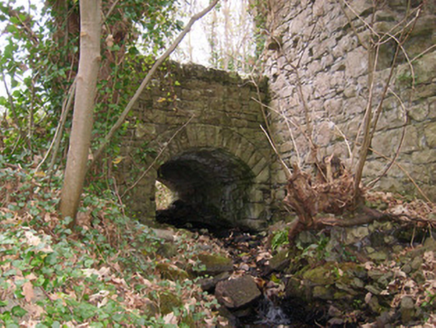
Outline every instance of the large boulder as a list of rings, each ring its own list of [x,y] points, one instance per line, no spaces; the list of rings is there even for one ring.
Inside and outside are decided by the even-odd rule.
[[[247,275],[247,276],[238,277],[238,278],[219,282],[216,286],[215,291],[215,295],[218,301],[223,305],[228,308],[233,310],[241,308],[250,304],[258,299],[262,295],[256,284],[253,277]]]

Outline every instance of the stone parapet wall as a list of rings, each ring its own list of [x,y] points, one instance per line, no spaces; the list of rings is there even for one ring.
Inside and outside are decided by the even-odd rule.
[[[287,163],[298,163],[303,167],[310,163],[310,146],[306,135],[310,133],[309,121],[313,129],[311,136],[318,149],[318,159],[334,153],[350,166],[356,163],[358,153],[355,149],[357,131],[361,131],[365,110],[371,98],[374,112],[382,98],[387,80],[390,75],[397,42],[402,42],[393,68],[390,86],[386,93],[364,174],[365,184],[377,178],[397,155],[398,146],[402,145],[395,163],[390,171],[375,186],[379,189],[410,194],[436,201],[436,6],[434,1],[411,1],[408,9],[407,1],[389,0],[384,2],[364,0],[270,0],[266,27],[270,34],[266,47],[266,75],[270,78],[271,106],[274,110],[270,112],[271,128],[282,156]],[[273,164],[273,184],[282,185],[287,181],[279,164]],[[368,48],[380,40],[375,71],[371,68]],[[280,190],[275,194],[278,199],[284,197],[284,190]],[[373,88],[369,87],[370,75],[373,71]],[[405,42],[400,41],[405,35],[409,36]],[[421,194],[415,184],[421,189]]]

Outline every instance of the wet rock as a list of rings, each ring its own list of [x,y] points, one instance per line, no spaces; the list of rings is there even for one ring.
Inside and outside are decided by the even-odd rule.
[[[402,271],[406,274],[410,274],[412,272],[412,268],[410,264],[406,264],[402,267]]]
[[[378,280],[380,278],[384,275],[385,275],[385,272],[384,272],[380,270],[373,269],[373,270],[368,271],[368,277],[374,280]]]
[[[237,278],[219,282],[216,286],[215,295],[218,301],[223,305],[230,309],[238,309],[248,305],[258,299],[262,295],[256,284],[254,280],[251,276],[243,276]]]
[[[381,311],[382,310],[377,297],[373,295],[365,296],[366,302],[370,309],[375,313],[380,313]]]
[[[285,294],[288,298],[292,297],[301,299],[305,301],[309,298],[308,296],[307,289],[304,288],[301,283],[300,279],[294,278],[296,277],[291,277],[288,281],[285,288]]]
[[[356,295],[359,293],[356,291],[350,286],[346,283],[341,283],[337,282],[335,285],[338,289],[346,292],[347,294],[352,295]]]
[[[360,279],[356,277],[354,278],[353,279],[351,283],[351,287],[355,288],[360,289],[364,287],[364,282]]]
[[[304,246],[315,244],[319,241],[318,240],[314,234],[309,231],[303,231],[297,236],[296,241],[298,243],[299,243]]]
[[[231,259],[223,256],[210,254],[199,254],[198,259],[201,265],[205,267],[205,271],[197,271],[196,274],[206,275],[210,275],[215,276],[220,274],[224,272],[229,272],[233,270],[233,264]]]

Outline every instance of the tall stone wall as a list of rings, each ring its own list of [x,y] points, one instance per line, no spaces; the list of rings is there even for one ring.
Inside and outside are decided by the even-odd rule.
[[[281,154],[287,163],[298,163],[303,166],[311,162],[308,133],[318,147],[318,158],[334,153],[349,165],[356,164],[358,153],[353,149],[362,141],[355,136],[361,130],[366,108],[371,98],[373,113],[380,103],[390,74],[392,82],[386,92],[364,174],[364,182],[368,183],[379,176],[395,157],[396,161],[392,168],[375,186],[382,190],[400,192],[436,200],[436,18],[434,1],[422,1],[390,0],[384,1],[354,0],[269,0],[266,26],[270,36],[266,46],[266,74],[269,78],[273,109],[270,113],[271,127]],[[283,185],[286,179],[279,165],[275,164],[272,175],[275,185]],[[277,199],[284,197],[284,190],[280,189],[276,194]],[[401,45],[394,65],[397,43]],[[371,65],[376,55],[377,63],[374,71]],[[373,71],[373,88],[369,87]],[[401,148],[397,156],[397,149],[401,143]],[[367,51],[372,48],[379,51]]]

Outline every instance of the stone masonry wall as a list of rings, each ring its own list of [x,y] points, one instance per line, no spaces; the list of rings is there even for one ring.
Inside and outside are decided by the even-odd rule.
[[[264,122],[259,103],[254,100],[258,98],[258,89],[249,80],[245,80],[236,74],[207,68],[197,65],[180,65],[172,62],[170,72],[164,71],[152,81],[151,86],[144,91],[128,118],[123,138],[121,151],[123,159],[118,165],[117,178],[121,194],[128,190],[125,198],[130,210],[136,212],[140,219],[145,220],[155,217],[155,182],[158,178],[158,169],[165,163],[170,163],[172,168],[178,168],[179,172],[173,172],[175,183],[179,183],[184,176],[188,189],[190,180],[207,181],[209,190],[216,186],[216,192],[242,194],[234,191],[246,182],[237,183],[237,179],[244,179],[248,175],[253,176],[245,201],[245,216],[236,217],[230,213],[227,218],[237,221],[234,225],[257,229],[263,225],[269,217],[270,191],[270,164],[272,160],[272,153],[267,140],[259,126]],[[209,194],[197,195],[197,199],[206,196],[216,197],[216,201],[208,200],[208,204],[219,206],[218,201],[227,202],[228,195],[212,195],[212,189]],[[234,208],[244,200],[234,199],[234,206],[223,204],[222,209]],[[260,96],[264,102],[266,95],[266,82],[260,88]],[[236,180],[225,188],[226,180]]]
[[[410,194],[423,197],[414,184],[414,182],[431,201],[436,200],[436,1],[422,1],[391,0],[381,1],[359,0],[270,0],[266,25],[270,35],[266,45],[266,75],[270,78],[271,105],[274,109],[270,115],[273,132],[283,157],[288,164],[298,162],[303,166],[309,163],[309,143],[303,134],[308,133],[307,119],[313,123],[312,138],[319,148],[318,158],[335,153],[350,165],[352,155],[356,163],[357,152],[353,152],[357,133],[361,127],[371,88],[368,84],[371,67],[367,47],[380,41],[372,93],[372,109],[377,108],[393,63],[397,41],[407,34],[408,38],[401,46],[396,64],[392,72],[391,84],[386,95],[364,174],[364,182],[368,183],[379,176],[396,154],[398,146],[403,143],[396,163],[385,177],[375,185],[379,189]],[[279,165],[274,163],[272,177],[275,185],[282,185],[287,181]],[[282,188],[274,195],[279,199],[285,196]],[[406,25],[404,34],[399,30]],[[307,104],[308,114],[304,109],[304,103]],[[301,83],[301,93],[298,87]]]

